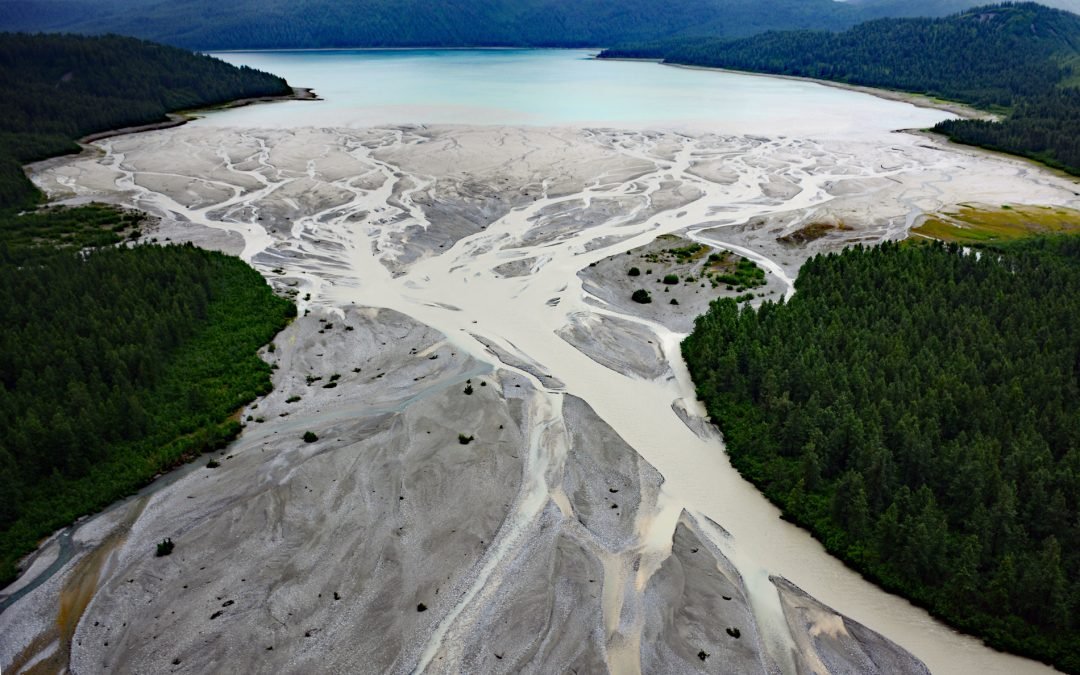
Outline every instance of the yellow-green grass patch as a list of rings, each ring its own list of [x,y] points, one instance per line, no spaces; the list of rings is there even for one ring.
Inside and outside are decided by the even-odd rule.
[[[979,205],[962,204],[954,211],[930,214],[916,227],[911,230],[912,235],[949,242],[972,244],[1010,241],[1032,236],[1066,233],[1080,233],[1080,211],[1063,207],[1022,205],[1005,205],[998,207]]]

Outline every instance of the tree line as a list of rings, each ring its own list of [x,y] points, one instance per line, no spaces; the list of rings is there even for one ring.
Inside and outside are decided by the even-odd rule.
[[[289,94],[292,90],[282,78],[245,67],[238,68],[217,59],[184,50],[118,36],[33,35],[0,33],[0,209],[22,208],[37,202],[41,196],[21,171],[21,164],[80,150],[74,140],[89,134],[134,125],[164,121],[168,112],[214,105],[242,98]]]
[[[1052,88],[1049,92],[1019,101],[1013,113],[999,122],[972,120],[947,120],[936,125],[935,130],[945,134],[953,141],[1028,157],[1075,175],[1080,175],[1080,88]]]
[[[1028,156],[1075,173],[1080,172],[1080,156],[1075,143],[1080,134],[1080,95],[1073,86],[1080,52],[1080,16],[1032,3],[984,6],[945,18],[878,19],[838,33],[820,31],[772,32],[741,40],[707,37],[661,42],[607,50],[600,57],[661,58],[668,62],[825,79],[850,84],[922,93],[1011,114],[1001,123],[970,120],[943,121],[935,129],[957,141]]]
[[[22,216],[0,216],[0,351],[0,580],[12,578],[16,559],[31,550],[42,536],[137,489],[157,473],[182,460],[224,445],[239,432],[239,423],[228,419],[235,409],[270,390],[270,367],[255,354],[295,313],[295,305],[274,295],[259,273],[237,258],[188,246],[116,246],[141,226],[140,214],[93,205],[74,209],[55,209]]]
[[[715,301],[682,346],[700,397],[723,432],[731,461],[795,522],[808,528],[830,551],[888,589],[899,592],[996,647],[1048,661],[1066,672],[1080,672],[1080,399],[1080,238],[1049,238],[973,253],[952,245],[886,244],[815,257],[801,269],[793,299],[752,309],[728,300]]]

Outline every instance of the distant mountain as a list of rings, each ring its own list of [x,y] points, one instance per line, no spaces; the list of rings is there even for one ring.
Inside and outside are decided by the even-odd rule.
[[[985,0],[843,0],[853,7],[858,8],[865,19],[886,18],[938,17],[957,13],[982,4]]]
[[[378,47],[549,46],[560,47],[606,46],[679,37],[705,36],[743,37],[771,30],[817,29],[841,30],[870,19],[885,17],[945,16],[975,6],[980,0],[459,0],[450,3],[427,0],[115,0],[0,0],[0,31],[45,32],[116,33],[194,49]],[[1080,12],[1080,0],[1044,0],[1046,4]]]
[[[937,17],[957,13],[984,4],[984,0],[841,0],[855,7],[859,8],[867,19],[889,17],[899,18],[908,17]],[[1060,9],[1080,14],[1080,0],[1040,0],[1039,4],[1052,8]]]
[[[948,13],[959,0],[861,0],[857,3],[823,0],[463,0],[451,3],[425,0],[161,0],[0,0],[0,30],[123,34],[195,49],[442,46],[603,46],[677,36],[710,35],[741,37],[769,30],[806,29],[842,30],[870,17],[910,15],[912,5],[933,16]]]

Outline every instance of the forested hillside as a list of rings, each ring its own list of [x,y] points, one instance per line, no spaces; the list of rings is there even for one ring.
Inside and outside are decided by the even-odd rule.
[[[714,302],[682,346],[700,397],[723,432],[732,462],[794,521],[809,528],[834,553],[884,585],[918,601],[957,626],[1001,648],[1047,660],[1066,671],[1080,674],[1080,340],[1080,237],[1031,240],[971,255],[956,246],[890,244],[816,257],[803,266],[790,302],[740,309],[731,299]]]
[[[1031,3],[982,7],[940,19],[884,19],[868,22],[839,33],[815,31],[773,32],[743,40],[725,40],[717,37],[677,40],[604,51],[602,57],[662,58],[669,62],[826,79],[845,83],[911,91],[1013,113],[1000,127],[985,122],[963,121],[943,123],[938,129],[959,141],[996,148],[1040,159],[1080,173],[1080,156],[1074,142],[1080,135],[1080,111],[1073,85],[1080,76],[1080,16]]]
[[[26,205],[37,199],[37,192],[21,172],[20,164],[79,150],[73,140],[88,134],[126,126],[164,121],[167,112],[217,104],[241,98],[289,94],[291,90],[282,78],[246,68],[237,68],[220,60],[179,49],[116,36],[91,38],[67,35],[0,34],[0,210]]]
[[[658,56],[672,62],[827,79],[860,85],[910,90],[986,106],[1010,106],[1018,99],[1045,93],[1071,73],[1071,67],[1061,62],[1069,56],[1080,56],[1073,45],[1080,45],[1080,16],[1029,3],[1002,8],[986,8],[943,19],[883,19],[864,23],[843,32],[771,32],[748,39],[730,41],[708,38],[639,49],[611,49],[603,56]]]
[[[20,216],[0,216],[0,359],[0,582],[11,579],[17,558],[33,549],[40,537],[131,492],[169,466],[225,444],[239,431],[239,423],[227,419],[237,407],[270,390],[270,369],[255,353],[296,313],[293,304],[275,296],[260,275],[241,260],[191,247],[112,247],[139,230],[142,216],[101,205],[72,209],[56,209]]]
[[[416,0],[363,0],[355,3],[341,0],[239,0],[230,3],[196,0],[180,3],[167,0],[0,0],[0,29],[34,31],[114,32],[197,49],[442,46],[601,46],[688,34],[744,36],[767,30],[804,28],[841,29],[869,17],[908,15],[907,0],[887,0],[868,9],[832,0],[615,0],[467,0],[451,3]]]
[[[984,4],[984,0],[844,0],[859,8],[868,19],[887,17],[934,17],[954,14]],[[1039,4],[1080,14],[1080,0],[1040,0]]]
[[[128,494],[171,465],[227,443],[239,430],[239,423],[227,419],[240,406],[270,388],[269,368],[255,353],[296,313],[293,304],[275,296],[260,275],[239,259],[190,247],[120,246],[140,235],[144,216],[100,205],[15,212],[32,206],[41,196],[21,171],[21,163],[79,149],[73,140],[89,133],[164,120],[165,112],[291,91],[283,79],[179,49],[119,37],[35,36],[0,34],[0,300],[0,447],[0,583],[15,575],[15,561],[53,530]]]

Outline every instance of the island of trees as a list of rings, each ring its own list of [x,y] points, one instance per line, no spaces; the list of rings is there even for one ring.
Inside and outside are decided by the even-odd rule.
[[[0,584],[14,577],[18,558],[32,550],[43,536],[136,490],[166,468],[223,446],[240,431],[232,413],[270,388],[270,367],[256,354],[295,314],[294,304],[276,296],[257,272],[237,258],[185,246],[130,245],[146,227],[144,215],[104,205],[33,208],[42,197],[23,174],[19,163],[79,149],[72,139],[109,128],[162,120],[168,111],[288,91],[283,79],[178,50],[124,38],[0,35],[0,169],[0,408]]]
[[[732,463],[784,511],[785,517],[809,529],[833,553],[883,586],[915,600],[954,625],[1000,648],[1044,660],[1072,674],[1080,671],[1080,339],[1080,237],[1058,236],[997,245],[972,252],[957,245],[896,243],[815,257],[802,268],[792,300],[741,308],[732,300],[715,301],[682,346],[699,395],[724,435]]]
[[[1074,87],[1080,83],[1080,16],[1032,3],[985,6],[944,18],[878,19],[838,33],[819,31],[771,32],[737,41],[711,37],[689,38],[607,50],[600,57],[615,58],[655,58],[677,63],[825,79],[849,84],[901,90],[968,103],[1004,114],[1004,121],[951,120],[934,128],[956,141],[1030,157],[1080,175],[1080,91]]]

